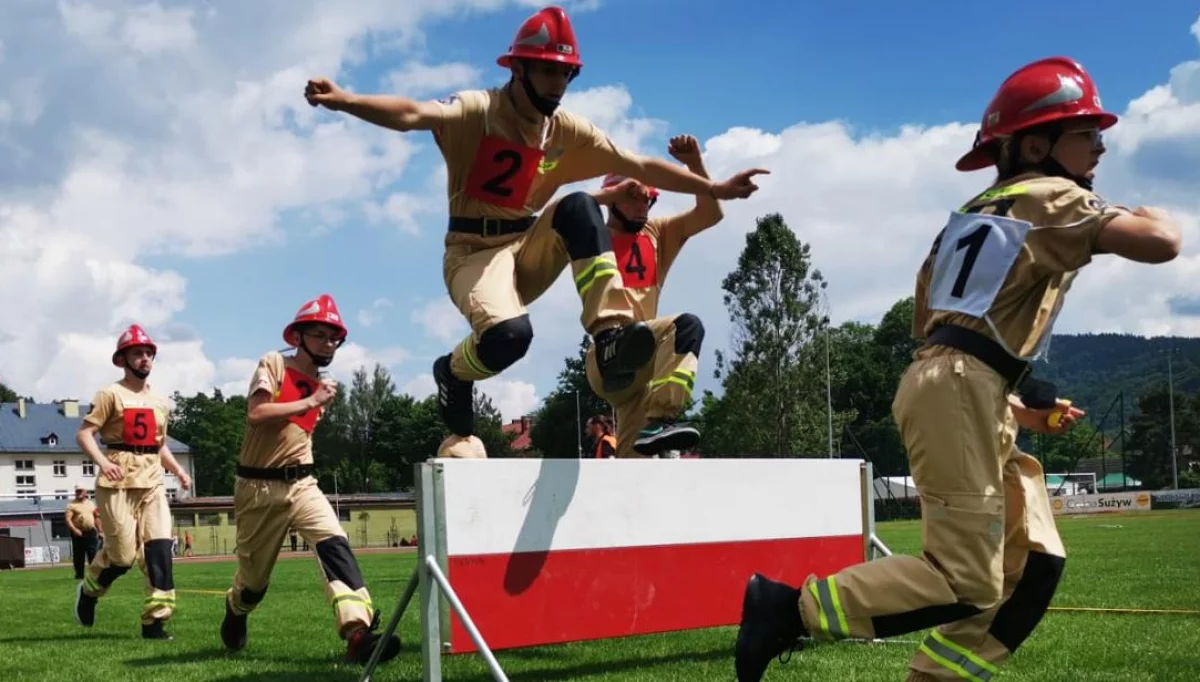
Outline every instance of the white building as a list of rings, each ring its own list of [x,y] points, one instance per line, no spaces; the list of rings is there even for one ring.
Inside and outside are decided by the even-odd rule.
[[[21,399],[15,403],[0,403],[0,501],[17,499],[68,500],[73,496],[74,487],[79,483],[94,493],[97,468],[76,444],[76,432],[89,406],[72,399],[48,404],[31,403]],[[190,451],[187,445],[168,436],[168,445],[183,469],[188,472],[194,483],[196,477]],[[174,475],[164,471],[165,485],[169,499],[189,497],[191,492],[182,489]]]

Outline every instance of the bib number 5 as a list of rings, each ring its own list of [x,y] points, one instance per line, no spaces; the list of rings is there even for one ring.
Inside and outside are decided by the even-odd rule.
[[[464,193],[470,198],[499,207],[520,210],[524,207],[544,153],[540,150],[528,147],[493,136],[485,136],[481,141],[474,160]]]
[[[123,409],[122,420],[122,444],[144,447],[151,447],[157,445],[157,432],[158,428],[156,416],[154,410],[149,408],[137,408],[127,407]]]
[[[1013,264],[1021,253],[1031,224],[1027,222],[1003,216],[953,212],[936,244],[929,293],[931,309],[957,312],[981,318],[985,316],[1003,285]]]

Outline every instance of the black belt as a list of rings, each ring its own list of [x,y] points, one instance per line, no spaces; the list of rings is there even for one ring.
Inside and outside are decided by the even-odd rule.
[[[282,467],[266,468],[257,468],[244,466],[239,464],[236,468],[237,476],[248,479],[269,480],[279,480],[292,482],[300,480],[311,475],[314,469],[313,465],[291,465]]]
[[[1057,391],[1053,383],[1031,378],[1032,363],[1013,357],[996,341],[979,332],[956,325],[943,325],[936,328],[927,339],[927,345],[939,345],[954,348],[977,358],[1004,378],[1010,391],[1017,391],[1026,406],[1035,409],[1047,409],[1056,405]]]
[[[471,234],[487,237],[524,233],[536,222],[537,216],[529,216],[523,218],[513,219],[449,217],[449,230],[453,232]]]
[[[138,454],[155,454],[159,452],[160,446],[133,445],[127,444],[118,443],[114,444],[106,444],[105,448],[111,451],[117,451],[128,452]]]

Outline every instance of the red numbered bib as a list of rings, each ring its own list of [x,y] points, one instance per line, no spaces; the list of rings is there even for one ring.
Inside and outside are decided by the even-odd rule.
[[[543,151],[493,136],[484,136],[478,148],[472,169],[468,177],[465,193],[470,198],[504,208],[523,209],[544,155]]]
[[[124,407],[122,417],[123,421],[122,438],[122,444],[128,445],[148,447],[157,445],[157,437],[158,429],[156,412],[151,408],[137,407]]]
[[[302,400],[312,395],[316,391],[318,381],[292,368],[286,368],[283,380],[276,401],[282,403]],[[298,426],[310,435],[313,431],[319,414],[319,408],[315,408],[301,414],[288,417],[289,421]]]
[[[657,285],[657,249],[650,237],[643,233],[632,234],[622,233],[613,236],[612,240],[614,252],[623,278],[624,286],[631,289],[649,288]]]

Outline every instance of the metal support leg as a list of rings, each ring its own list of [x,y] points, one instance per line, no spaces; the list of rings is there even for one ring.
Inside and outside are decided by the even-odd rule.
[[[878,552],[884,556],[892,556],[892,552],[883,542],[878,536],[872,533],[870,539],[871,544],[874,551]]]
[[[361,677],[359,682],[369,682],[372,674],[378,663],[388,639],[395,633],[401,620],[417,589],[419,581],[421,567],[419,563],[414,570],[401,596],[390,621],[382,636],[377,643]]]
[[[438,586],[462,621],[465,628],[482,655],[490,670],[496,682],[509,682],[507,677],[453,589],[432,556],[426,556],[425,564],[429,574],[436,580]]]

